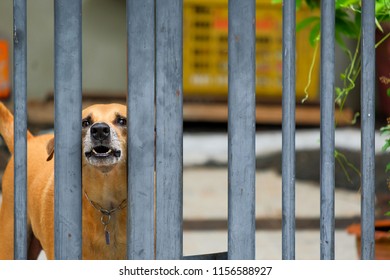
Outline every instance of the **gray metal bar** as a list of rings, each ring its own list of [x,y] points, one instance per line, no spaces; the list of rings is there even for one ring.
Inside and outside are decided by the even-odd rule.
[[[183,4],[182,0],[168,0],[164,1],[156,1],[156,47],[156,92],[156,197],[157,201],[156,206],[156,259],[181,259],[183,239],[182,232],[183,202],[183,180],[182,176],[183,168],[183,127],[182,118],[183,114],[182,65],[182,10]]]
[[[228,0],[229,32],[228,38],[229,72],[228,76],[229,80],[228,106],[229,110],[228,119],[228,157],[229,161],[228,172],[229,183],[228,190],[228,215],[229,219],[228,238],[228,259],[255,259],[255,253],[255,27],[256,19],[255,15],[256,5],[254,0]]]
[[[13,4],[14,14],[14,79],[13,83],[14,87],[14,176],[14,256],[15,259],[27,259],[27,113],[26,108],[27,86],[27,23],[26,0],[14,0]]]
[[[296,23],[296,5],[294,0],[286,0],[283,5],[283,83],[282,106],[283,111],[282,116],[282,207],[282,259],[295,259],[295,124],[296,80],[295,54],[296,52],[296,33],[295,29]]]
[[[129,187],[128,198],[129,203],[128,212],[128,259],[154,259],[154,138],[155,116],[154,100],[155,86],[155,14],[154,0],[127,0],[128,64],[128,160],[128,183]]]
[[[362,117],[361,122],[361,136],[362,148],[361,155],[362,191],[361,212],[362,219],[361,246],[361,259],[375,259],[375,253],[374,228],[375,210],[375,0],[364,0],[362,3],[362,63],[361,89],[361,113]]]
[[[320,135],[321,141],[321,176],[320,180],[321,192],[320,235],[321,242],[320,249],[320,255],[321,259],[334,259],[334,199],[335,177],[335,161],[334,157],[335,151],[335,129],[334,106],[334,89],[335,81],[334,72],[335,38],[335,1],[321,1],[321,77],[320,81],[321,95],[321,131]]]
[[[55,259],[81,259],[82,254],[81,249],[81,197],[81,124],[82,76],[81,41],[81,0],[56,0],[54,5],[55,11]]]

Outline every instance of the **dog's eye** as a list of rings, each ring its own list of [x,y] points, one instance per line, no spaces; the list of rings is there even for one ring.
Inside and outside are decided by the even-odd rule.
[[[121,126],[125,126],[127,123],[127,122],[126,118],[120,117],[118,117],[117,120],[117,124]]]
[[[87,120],[83,120],[82,123],[82,127],[85,128],[91,125],[91,123],[89,119],[85,119]]]

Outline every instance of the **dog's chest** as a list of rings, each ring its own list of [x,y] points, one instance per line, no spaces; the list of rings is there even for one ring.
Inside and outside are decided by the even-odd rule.
[[[126,259],[126,218],[119,214],[111,217],[111,219],[108,224],[104,224],[105,219],[84,219],[83,224],[83,258],[88,259]]]

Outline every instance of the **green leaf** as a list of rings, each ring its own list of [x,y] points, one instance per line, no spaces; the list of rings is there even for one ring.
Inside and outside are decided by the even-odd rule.
[[[310,44],[314,47],[319,40],[320,38],[320,33],[321,27],[319,22],[318,24],[314,25],[309,35],[309,40]]]
[[[337,9],[335,12],[335,16],[339,18],[341,18],[348,19],[349,17],[349,15],[347,11],[345,10],[347,9]]]
[[[355,13],[355,20],[354,18],[355,22],[356,27],[357,26],[361,26],[361,13]]]
[[[348,6],[359,4],[360,2],[360,0],[336,0],[336,9],[350,7]]]
[[[309,8],[314,9],[319,8],[320,6],[320,1],[318,0],[305,0],[306,3]]]
[[[384,31],[380,23],[376,17],[375,19],[375,23],[377,28],[383,33],[384,33]]]
[[[390,134],[390,125],[386,125],[388,126],[382,127],[380,129],[380,134],[383,135]]]
[[[335,25],[336,33],[340,34],[339,36],[342,34],[348,37],[352,38],[356,38],[359,36],[360,32],[360,27],[355,24],[356,23],[352,21],[343,17],[336,17],[336,21]]]
[[[319,23],[320,21],[320,17],[316,16],[310,16],[312,17],[308,17],[297,23],[296,28],[296,30],[297,32],[307,27],[313,23],[315,22]]]
[[[390,6],[390,2],[387,0],[377,0],[375,6],[375,14],[378,15],[384,16],[385,18],[389,16]]]
[[[390,88],[388,88],[386,92],[388,94],[386,95],[390,97]]]
[[[390,146],[390,139],[386,139],[385,142],[384,146],[382,147],[382,151],[386,151]]]
[[[385,172],[389,172],[390,170],[390,164],[389,162],[386,166]]]

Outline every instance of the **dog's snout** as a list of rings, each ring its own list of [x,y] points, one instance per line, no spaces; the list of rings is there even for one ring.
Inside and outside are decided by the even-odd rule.
[[[95,123],[91,128],[91,133],[92,137],[96,140],[100,140],[100,141],[108,139],[110,135],[110,127],[105,123]]]

